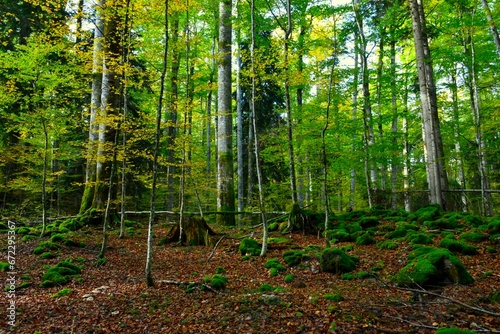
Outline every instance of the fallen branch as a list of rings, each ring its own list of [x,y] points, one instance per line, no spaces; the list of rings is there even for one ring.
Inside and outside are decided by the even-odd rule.
[[[210,255],[207,260],[208,263],[213,256],[218,246],[222,241],[223,239],[227,237],[227,236],[225,233],[217,242],[214,247]]]
[[[219,293],[217,291],[208,285],[203,283],[197,282],[184,282],[169,280],[159,280],[158,283],[162,283],[167,284],[181,286],[183,285],[193,287],[201,287],[215,293]]]
[[[416,293],[420,293],[429,295],[444,299],[469,309],[482,313],[498,317],[500,317],[500,313],[498,313],[481,308],[466,304],[453,298],[436,293],[426,290],[421,287],[418,289],[403,287],[393,286],[388,284],[384,281],[377,277],[374,277],[377,279],[383,283],[383,284],[389,288],[395,289],[403,291],[408,291]]]

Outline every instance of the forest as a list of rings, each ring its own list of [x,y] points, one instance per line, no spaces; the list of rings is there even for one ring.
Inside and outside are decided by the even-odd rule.
[[[497,29],[500,7],[496,0],[288,0],[4,0],[0,2],[0,240],[0,271],[6,272],[6,316],[0,323],[3,331],[25,333],[173,333],[244,332],[259,333],[500,332],[500,172],[500,89],[500,36]],[[39,314],[38,320],[30,320],[28,314]]]

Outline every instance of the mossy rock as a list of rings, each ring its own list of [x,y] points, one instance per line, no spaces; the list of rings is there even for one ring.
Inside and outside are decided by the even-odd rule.
[[[345,230],[346,229],[340,228],[342,229],[336,229],[327,231],[327,234],[328,240],[333,241],[339,241],[341,242],[352,241],[352,238],[350,233]]]
[[[59,231],[64,233],[68,231],[76,231],[80,229],[84,226],[85,218],[83,217],[80,217],[76,218],[71,218],[64,221],[59,225]]]
[[[45,252],[58,250],[62,247],[60,245],[53,243],[49,241],[42,241],[44,242],[40,242],[38,246],[33,250],[33,252],[35,255],[39,255]]]
[[[264,267],[268,269],[273,269],[273,268],[279,271],[285,271],[286,269],[279,261],[279,260],[275,258],[271,258],[265,263]]]
[[[491,221],[488,225],[488,233],[492,234],[492,235],[496,234],[500,234],[500,217],[496,216],[494,220]]]
[[[256,256],[260,255],[261,249],[261,247],[257,241],[251,238],[246,238],[241,241],[241,242],[239,246],[239,253],[242,255],[249,255]]]
[[[323,271],[338,274],[350,272],[356,268],[356,259],[348,255],[342,250],[338,248],[332,249],[326,249],[321,253],[320,258],[320,266]]]
[[[284,279],[285,283],[290,283],[294,282],[295,278],[296,277],[292,274],[287,274],[289,275],[286,275]]]
[[[52,235],[50,240],[55,243],[56,242],[64,242],[62,241],[66,240],[67,236],[68,235],[64,234],[58,233],[60,234],[56,234]]]
[[[25,235],[22,237],[22,241],[25,242],[35,239],[37,239],[37,236],[31,235]]]
[[[420,246],[411,252],[408,257],[409,263],[396,274],[393,278],[399,286],[429,286],[447,283],[452,283],[469,284],[474,282],[473,278],[466,270],[460,260],[456,257],[447,249],[424,246]]]
[[[388,240],[380,242],[377,245],[378,248],[383,249],[394,250],[398,248],[399,247],[397,243],[392,240]]]
[[[491,235],[489,239],[492,244],[500,244],[500,234],[493,234],[495,235]]]
[[[215,274],[210,277],[205,278],[205,283],[209,283],[212,288],[218,290],[224,289],[225,288],[227,283],[227,278],[224,276],[219,274]]]
[[[23,235],[29,234],[31,231],[31,229],[30,228],[25,226],[20,226],[22,227],[19,227],[15,229],[16,233],[16,234]]]
[[[451,218],[441,218],[431,221],[424,221],[423,225],[433,230],[438,229],[454,229],[458,228],[459,224],[457,219],[453,217],[449,217]]]
[[[410,243],[414,245],[428,245],[433,244],[433,239],[427,235],[422,233],[416,233],[409,236]]]
[[[302,261],[302,260],[305,255],[303,252],[299,251],[290,250],[283,253],[283,257],[285,262],[288,266],[295,266],[299,265]]]
[[[484,241],[488,240],[488,235],[484,233],[480,233],[473,231],[470,231],[460,234],[460,240],[462,241],[474,243],[480,243]]]
[[[358,220],[358,224],[364,229],[377,226],[379,224],[379,220],[378,217],[374,216],[364,216],[366,217],[362,217]]]
[[[465,243],[459,242],[456,239],[449,237],[445,238],[444,238],[440,241],[439,246],[447,249],[453,252],[461,253],[465,255],[474,255],[478,253],[478,251],[476,247],[469,245]]]
[[[316,245],[308,245],[304,250],[304,252],[309,253],[314,253],[321,252],[323,249],[323,247]]]
[[[41,260],[42,259],[52,259],[57,257],[57,255],[56,255],[51,252],[45,252],[40,255]]]
[[[437,219],[437,218],[441,216],[441,210],[439,206],[440,205],[430,205],[421,208],[415,211],[413,215],[416,219],[417,221],[421,223],[427,221],[433,221]]]
[[[270,224],[269,223],[268,230],[271,232],[277,231],[279,228],[279,224],[278,222],[274,222]]]
[[[370,233],[364,233],[356,238],[356,240],[355,244],[358,245],[369,245],[376,244],[376,239],[371,236]]]

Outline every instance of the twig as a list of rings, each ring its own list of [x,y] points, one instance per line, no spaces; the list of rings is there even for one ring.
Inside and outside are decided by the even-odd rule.
[[[375,277],[385,285],[390,288],[404,291],[408,291],[416,293],[422,293],[426,294],[447,300],[451,302],[478,312],[498,317],[500,317],[500,313],[498,313],[481,308],[475,307],[464,303],[457,300],[453,298],[429,291],[422,288],[418,289],[413,289],[413,288],[393,286],[388,284],[379,278]]]
[[[184,282],[169,280],[159,280],[158,283],[162,283],[180,286],[182,285],[193,286],[200,286],[206,289],[212,291],[210,292],[218,293],[217,291],[208,285],[203,283],[197,282]]]
[[[421,324],[415,323],[405,319],[398,317],[391,316],[389,315],[384,315],[389,318],[394,319],[410,324],[411,326],[424,328],[437,330],[440,327]]]
[[[218,246],[221,242],[227,235],[225,233],[218,241],[215,245],[210,255],[207,259],[207,261],[208,263],[213,256]]]

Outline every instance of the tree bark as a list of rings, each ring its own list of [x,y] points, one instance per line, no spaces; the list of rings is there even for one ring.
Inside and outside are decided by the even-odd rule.
[[[487,0],[481,0],[489,26],[497,49],[497,51],[500,55],[500,37],[495,23],[493,19],[491,11]]]
[[[232,0],[220,0],[219,43],[218,84],[218,147],[217,191],[217,207],[219,211],[230,212],[235,212],[234,187],[234,180],[232,142],[232,109],[231,86],[231,56],[232,24],[231,20]],[[218,215],[218,222],[224,225],[235,225],[235,217],[231,214]]]
[[[427,152],[427,157],[426,166],[429,185],[429,199],[431,204],[437,204],[446,210],[447,206],[446,197],[444,191],[448,190],[448,182],[445,168],[444,167],[444,154],[439,122],[438,113],[436,90],[432,65],[432,59],[428,43],[425,19],[424,8],[421,0],[410,0],[410,4],[415,48],[419,81],[424,144]]]

